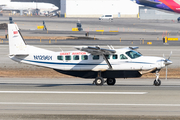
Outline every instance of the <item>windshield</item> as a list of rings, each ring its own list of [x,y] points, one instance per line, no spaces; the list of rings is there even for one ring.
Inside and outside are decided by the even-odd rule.
[[[127,54],[125,55],[128,55],[131,59],[135,59],[141,56],[141,54],[135,51],[129,51],[125,53]]]

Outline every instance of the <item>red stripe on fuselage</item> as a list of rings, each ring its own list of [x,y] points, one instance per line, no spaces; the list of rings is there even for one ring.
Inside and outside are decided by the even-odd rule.
[[[175,12],[176,12],[180,13],[180,5],[173,0],[158,0],[160,1],[166,5],[170,8]]]

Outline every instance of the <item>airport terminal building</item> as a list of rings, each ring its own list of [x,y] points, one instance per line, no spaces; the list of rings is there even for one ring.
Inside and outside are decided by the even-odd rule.
[[[130,0],[61,0],[61,16],[68,17],[99,17],[105,14],[110,14],[114,16],[112,17],[137,17],[138,15],[139,9],[139,5],[138,5]]]

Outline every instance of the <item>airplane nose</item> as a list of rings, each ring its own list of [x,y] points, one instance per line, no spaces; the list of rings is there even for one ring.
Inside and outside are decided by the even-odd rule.
[[[59,8],[60,7],[55,7],[55,10],[58,10]]]
[[[164,61],[165,66],[172,64],[173,62],[167,59]]]

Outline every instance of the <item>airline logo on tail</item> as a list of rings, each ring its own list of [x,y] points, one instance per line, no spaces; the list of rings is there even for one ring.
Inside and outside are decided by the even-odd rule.
[[[18,36],[18,31],[13,31],[13,36],[16,37]]]
[[[16,34],[18,34],[18,31],[13,31],[14,36]]]

